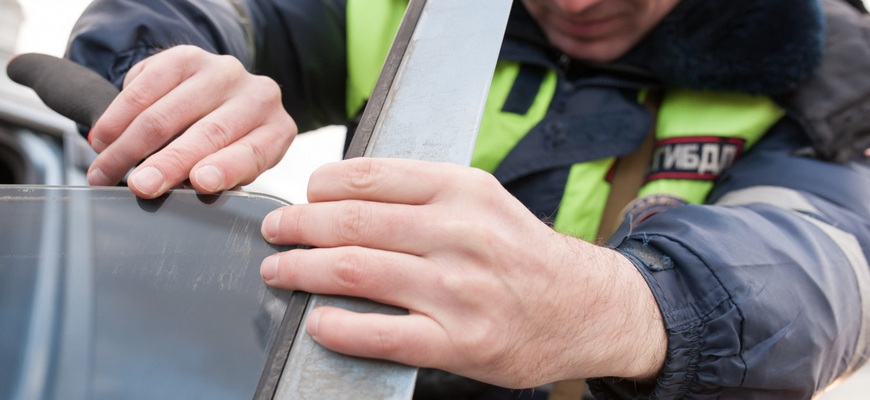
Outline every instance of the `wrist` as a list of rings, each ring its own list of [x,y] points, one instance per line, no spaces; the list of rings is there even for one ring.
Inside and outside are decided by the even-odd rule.
[[[662,369],[667,351],[667,338],[659,307],[645,279],[629,258],[616,250],[591,244],[575,238],[559,235],[559,240],[549,241],[554,246],[541,253],[550,255],[547,263],[555,273],[547,277],[548,292],[557,294],[541,314],[547,315],[548,326],[554,329],[546,335],[540,335],[541,344],[534,346],[538,351],[528,355],[531,360],[547,361],[534,385],[554,381],[603,377],[615,377],[639,381],[654,379]]]
[[[601,334],[600,339],[601,358],[597,376],[609,376],[641,381],[655,379],[663,367],[667,349],[667,337],[659,307],[646,281],[635,265],[624,255],[615,250],[596,246],[597,259],[601,260],[598,277],[602,289],[598,293],[599,298],[594,301]]]
[[[623,283],[620,290],[612,291],[615,303],[623,305],[625,312],[620,330],[625,333],[620,336],[620,345],[616,346],[616,365],[622,368],[614,376],[635,380],[652,380],[657,376],[663,367],[667,351],[667,337],[661,313],[655,298],[648,284],[633,262],[624,255],[614,250],[607,249],[617,261],[613,262],[617,281]]]

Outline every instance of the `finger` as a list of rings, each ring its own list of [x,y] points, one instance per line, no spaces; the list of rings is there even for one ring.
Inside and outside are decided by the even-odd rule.
[[[418,257],[405,254],[355,247],[296,249],[272,255],[262,262],[261,273],[265,282],[271,286],[314,293],[351,296],[366,298],[379,302],[417,310],[429,310],[429,304],[443,304],[442,299],[432,298],[437,296],[426,283],[435,281],[437,272],[431,261]]]
[[[103,115],[91,132],[89,138],[95,151],[101,154],[108,152],[115,153],[96,159],[87,178],[92,185],[111,185],[116,183],[137,163],[164,146],[193,123],[217,107],[242,75],[235,73],[240,67],[238,60],[228,56],[214,56],[192,46],[179,46],[154,56],[136,65],[128,76],[125,88]],[[208,58],[208,63],[202,64]]]
[[[376,249],[401,252],[416,255],[424,255],[447,243],[454,243],[445,233],[443,217],[428,216],[428,211],[421,206],[411,206],[352,200],[334,202],[302,204],[278,209],[267,215],[261,227],[264,238],[273,244],[300,244],[320,247],[359,246]]]
[[[389,315],[374,313],[357,313],[334,307],[318,307],[311,312],[306,322],[308,332],[316,342],[333,351],[354,356],[389,360],[408,365],[439,368],[447,364],[451,355],[447,352],[439,350],[446,348],[449,341],[442,327],[435,321],[421,314],[397,315]]]
[[[191,182],[197,190],[207,193],[214,193],[231,188],[249,184],[261,174],[278,163],[296,136],[296,127],[290,115],[284,114],[286,118],[277,123],[257,128],[228,146],[204,158],[193,167],[190,176]]]
[[[458,174],[472,170],[448,163],[437,163],[403,159],[367,158],[356,158],[329,164],[316,170],[310,177],[308,191],[309,202],[331,201],[341,199],[358,199],[375,201],[396,202],[407,204],[426,204],[453,187],[459,183]]]
[[[189,94],[203,89],[202,83],[187,81],[182,83],[172,92],[155,101],[148,109],[140,113],[128,126],[112,128],[120,131],[112,133],[105,139],[104,131],[99,128],[92,129],[93,148],[100,153],[93,163],[88,175],[89,182],[93,185],[114,185],[134,166],[149,155],[157,151],[195,121],[216,105],[209,102],[189,102]],[[106,111],[107,118],[124,118],[123,111],[118,113]]]
[[[252,107],[257,107],[259,103],[252,103],[242,98],[223,104],[208,115],[195,123],[181,135],[162,149],[150,156],[128,178],[129,187],[139,196],[149,198],[157,197],[173,186],[189,178],[194,166],[206,157],[223,149],[235,142],[260,124],[261,120],[251,114]],[[242,153],[245,149],[256,152],[266,144],[261,143],[252,148],[251,141],[246,141],[239,144]],[[213,166],[204,171],[219,175],[217,179],[221,180],[225,172],[218,168],[224,165]],[[238,163],[242,166],[250,163],[244,158],[227,161],[224,154],[225,166]],[[265,160],[251,170],[265,169]],[[230,182],[219,189],[235,186],[234,182]],[[229,156],[239,155],[239,151],[231,151]],[[267,153],[261,153],[256,157],[265,158]],[[271,155],[276,163],[279,156]],[[276,135],[270,135],[267,140]]]
[[[167,50],[166,54],[161,53],[146,59],[133,66],[126,76],[123,89],[92,128],[88,136],[89,141],[96,152],[100,153],[117,140],[138,116],[190,77],[193,71],[187,70],[188,63],[171,63],[163,61],[168,59],[178,52]],[[173,112],[177,110],[174,106],[170,105],[168,111]],[[187,103],[179,106],[188,107]]]

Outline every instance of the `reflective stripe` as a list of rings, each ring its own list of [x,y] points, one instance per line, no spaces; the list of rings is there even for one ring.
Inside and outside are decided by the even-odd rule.
[[[853,371],[862,365],[867,359],[867,352],[870,345],[870,338],[867,333],[870,328],[870,266],[867,261],[860,244],[855,236],[834,226],[830,225],[808,215],[809,214],[821,214],[808,200],[797,191],[785,188],[770,186],[758,186],[727,193],[715,205],[728,206],[735,206],[753,204],[767,204],[783,209],[793,211],[802,218],[816,226],[824,233],[837,245],[848,260],[853,270],[861,298],[862,316],[858,339],[853,357],[849,360],[848,371]]]
[[[515,62],[500,61],[497,65],[486,104],[477,142],[472,159],[471,166],[493,172],[506,156],[516,145],[545,115],[555,92],[557,79],[554,71],[548,71],[537,93],[533,103],[526,113],[522,115],[502,110],[520,70],[519,64]]]
[[[740,150],[745,150],[755,144],[785,113],[771,100],[764,97],[727,93],[696,92],[682,89],[668,89],[663,95],[657,118],[656,133],[657,140],[680,138],[705,137],[738,138],[746,142]],[[597,240],[597,231],[609,191],[609,183],[604,179],[614,159],[610,158],[572,168],[554,224],[556,231],[591,241]],[[674,179],[656,179],[645,184],[638,193],[638,197],[665,194],[678,197],[690,203],[703,204],[714,184],[712,180]],[[701,170],[706,159],[703,154],[690,154]]]
[[[659,140],[704,136],[742,139],[746,144],[739,150],[745,150],[758,141],[784,114],[769,98],[729,93],[696,92],[680,89],[668,89],[664,94],[658,117],[657,136]],[[347,7],[348,56],[347,113],[351,118],[357,115],[374,88],[379,73],[408,4],[408,0],[348,0]],[[471,163],[474,167],[493,172],[523,137],[545,117],[557,88],[558,79],[555,71],[548,71],[528,111],[522,115],[502,110],[520,70],[518,62],[500,61],[496,68]],[[613,157],[571,166],[561,204],[554,219],[554,230],[594,242],[609,190],[609,183],[604,179],[613,162]],[[703,203],[713,185],[712,180],[670,179],[657,179],[644,184],[639,193],[639,197],[655,194],[671,194],[692,203]],[[718,163],[719,159],[706,159],[702,153],[698,162]]]
[[[607,158],[598,161],[576,164],[572,166],[564,192],[561,205],[554,220],[553,227],[558,232],[592,242],[596,242],[596,236],[609,193],[609,185],[606,181],[606,176],[613,162],[613,158]]]
[[[745,141],[741,150],[745,151],[757,142],[785,113],[770,98],[734,93],[699,92],[682,89],[669,89],[665,92],[658,114],[656,137],[660,140],[677,138],[706,137],[739,138]],[[640,190],[639,197],[655,194],[669,194],[678,196],[691,203],[699,204],[703,203],[713,186],[712,180],[671,179],[658,179],[650,182]],[[705,171],[703,162],[711,162],[702,154],[694,154],[700,171]]]
[[[659,111],[657,126],[657,139],[677,137],[704,136],[722,136],[739,137],[748,141],[747,149],[760,138],[759,132],[764,132],[784,115],[784,111],[770,99],[766,97],[724,92],[705,92],[680,89],[669,89],[665,92]]]
[[[347,0],[347,41],[348,75],[346,103],[346,111],[349,118],[354,118],[360,111],[374,89],[376,82],[408,4],[408,0]]]

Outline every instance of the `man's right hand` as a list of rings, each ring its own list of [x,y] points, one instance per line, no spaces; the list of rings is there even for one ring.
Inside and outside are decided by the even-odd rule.
[[[250,74],[236,58],[215,55],[193,46],[178,46],[163,51],[138,63],[128,72],[121,92],[90,131],[88,139],[98,156],[89,169],[87,177],[91,185],[115,185],[136,165],[127,180],[128,186],[138,196],[145,198],[157,197],[188,179],[194,188],[204,193],[213,193],[247,184],[279,161],[297,134],[297,127],[282,105],[280,87],[270,78]]]
[[[265,239],[274,245],[311,245],[272,255],[261,263],[261,274],[268,285],[289,290],[365,298],[409,310],[404,316],[354,312],[334,307],[318,307],[307,315],[307,330],[313,339],[328,349],[348,355],[389,360],[415,366],[434,368],[504,387],[525,388],[559,380],[606,376],[645,381],[656,377],[664,364],[668,342],[663,319],[652,291],[632,261],[619,252],[560,234],[537,218],[489,173],[469,167],[404,159],[360,157],[324,165],[310,175],[307,203],[279,208],[265,217],[261,228]]]

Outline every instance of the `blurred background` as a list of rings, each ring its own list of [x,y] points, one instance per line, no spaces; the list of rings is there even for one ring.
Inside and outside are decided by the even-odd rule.
[[[0,59],[4,63],[14,53],[37,52],[61,56],[66,45],[66,40],[74,22],[91,0],[0,0]],[[329,127],[303,134],[298,137],[280,164],[263,175],[244,189],[273,195],[296,204],[306,202],[305,189],[310,173],[322,164],[341,159],[345,130],[341,127]],[[870,366],[865,368],[819,397],[823,400],[870,400]],[[11,88],[10,92],[0,91],[6,99],[14,99],[15,104],[36,107],[41,106],[37,98],[26,90]],[[48,130],[71,131],[72,124],[48,112],[37,113],[32,119],[44,119]],[[52,183],[81,184],[81,177],[74,179],[61,179]],[[10,84],[3,73],[0,83],[6,90]],[[4,155],[2,146],[0,146],[0,158]],[[870,4],[870,0],[864,0],[866,4]]]

